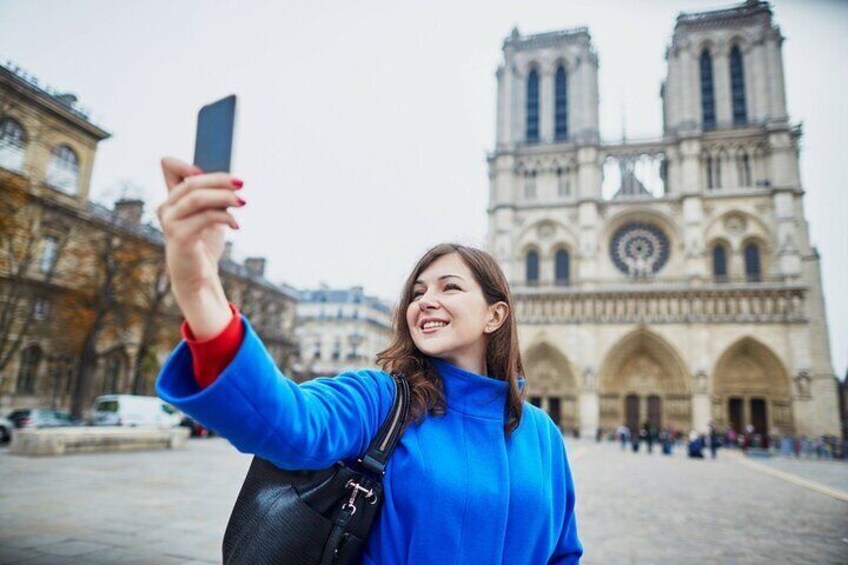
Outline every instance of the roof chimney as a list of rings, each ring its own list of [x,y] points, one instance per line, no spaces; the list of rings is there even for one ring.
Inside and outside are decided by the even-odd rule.
[[[221,261],[232,261],[233,241],[225,241],[224,248],[222,254]]]
[[[144,201],[137,199],[120,199],[114,203],[114,209],[117,216],[125,222],[134,225],[140,224],[143,213],[144,205]]]
[[[250,258],[246,258],[244,262],[245,267],[251,276],[255,276],[260,278],[264,277],[264,272],[266,259],[263,257],[252,257]]]

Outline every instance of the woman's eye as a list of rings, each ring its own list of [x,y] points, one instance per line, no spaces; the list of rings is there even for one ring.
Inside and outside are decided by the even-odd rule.
[[[423,295],[424,294],[422,291],[418,290],[412,292],[412,298],[413,300]]]
[[[446,285],[445,286],[445,290],[461,290],[461,288],[455,284],[451,283],[450,283]]]

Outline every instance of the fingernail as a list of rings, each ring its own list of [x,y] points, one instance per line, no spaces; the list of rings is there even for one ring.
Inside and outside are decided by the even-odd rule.
[[[243,184],[244,184],[243,181],[237,178],[232,178],[231,182],[234,187],[238,188],[242,188]]]
[[[244,206],[246,203],[246,201],[240,197],[236,196],[237,202],[238,202],[238,206]]]
[[[234,221],[234,229],[239,230],[240,228],[239,224],[238,223]]]

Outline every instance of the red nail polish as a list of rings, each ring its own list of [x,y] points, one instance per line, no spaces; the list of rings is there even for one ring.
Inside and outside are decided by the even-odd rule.
[[[236,178],[232,178],[231,182],[234,187],[238,188],[242,188],[243,184],[244,184],[242,180]]]
[[[237,231],[238,229],[239,231],[240,227],[238,223],[234,221],[234,227]]]
[[[236,196],[237,202],[238,202],[238,206],[244,206],[246,203],[246,201],[240,197]]]

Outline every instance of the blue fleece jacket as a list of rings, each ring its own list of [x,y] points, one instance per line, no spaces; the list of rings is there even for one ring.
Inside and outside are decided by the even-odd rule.
[[[464,371],[441,360],[432,359],[444,382],[447,406],[446,415],[429,417],[408,427],[386,468],[383,509],[369,536],[363,560],[367,564],[508,564],[577,563],[582,553],[574,516],[575,491],[562,437],[552,420],[541,410],[525,402],[521,424],[509,437],[504,434],[506,382]],[[242,318],[246,335],[233,361],[211,385],[201,391],[194,380],[190,350],[183,341],[172,353],[157,380],[157,394],[229,440],[239,451],[258,455],[285,469],[319,469],[364,453],[391,408],[395,386],[389,374],[375,370],[361,370],[297,384],[282,375],[246,318]]]

